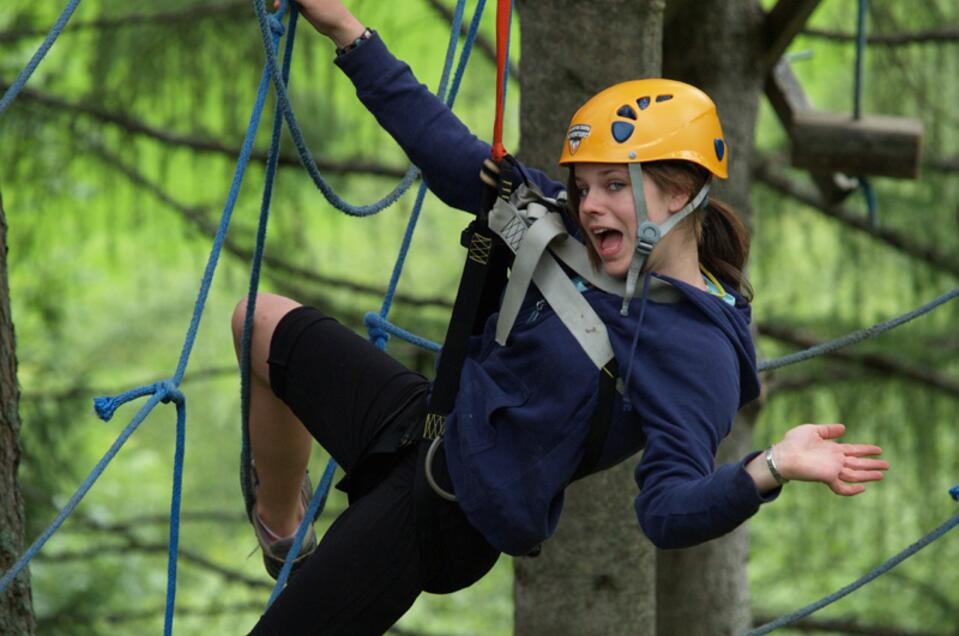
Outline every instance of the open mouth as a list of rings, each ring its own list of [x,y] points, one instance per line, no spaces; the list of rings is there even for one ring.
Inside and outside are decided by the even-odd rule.
[[[605,258],[613,256],[619,252],[623,244],[623,233],[617,230],[606,228],[597,228],[592,231],[595,241],[597,251],[601,257]]]

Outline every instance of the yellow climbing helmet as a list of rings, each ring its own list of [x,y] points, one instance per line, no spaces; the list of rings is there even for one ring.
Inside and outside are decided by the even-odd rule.
[[[685,160],[701,165],[717,177],[727,178],[728,152],[714,102],[704,92],[686,83],[665,79],[644,79],[620,83],[603,90],[585,103],[572,117],[559,163],[563,165],[578,163],[632,163],[662,160]]]

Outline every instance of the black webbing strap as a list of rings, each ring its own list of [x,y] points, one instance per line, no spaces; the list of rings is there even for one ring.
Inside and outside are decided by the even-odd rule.
[[[489,315],[497,309],[506,280],[506,272],[511,255],[501,240],[488,227],[487,216],[498,196],[509,196],[511,165],[507,160],[501,164],[500,189],[487,188],[483,208],[471,224],[464,230],[461,241],[467,249],[467,256],[439,361],[427,411],[423,437],[429,439],[442,436],[445,429],[445,418],[453,409],[470,336],[481,333]]]
[[[611,426],[618,374],[618,364],[614,358],[604,367],[600,371],[597,403],[590,422],[590,429],[585,443],[586,452],[570,481],[574,481],[589,475],[595,471],[599,461]]]

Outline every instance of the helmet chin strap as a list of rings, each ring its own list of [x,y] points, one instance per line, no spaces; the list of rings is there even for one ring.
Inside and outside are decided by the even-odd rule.
[[[634,297],[639,275],[646,260],[659,241],[683,219],[701,206],[706,202],[710,186],[708,181],[699,191],[682,209],[673,214],[663,224],[657,224],[649,220],[643,181],[641,163],[629,163],[628,167],[631,180],[637,226],[635,251],[632,257],[627,275],[625,291],[620,314],[627,317],[629,303]]]

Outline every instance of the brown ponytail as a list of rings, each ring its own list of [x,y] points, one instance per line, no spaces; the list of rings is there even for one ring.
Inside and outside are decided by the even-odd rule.
[[[679,228],[692,221],[697,239],[700,263],[715,276],[738,292],[748,301],[752,301],[753,291],[743,271],[748,258],[750,246],[750,234],[745,225],[730,207],[717,199],[710,197],[707,205],[680,223]],[[698,164],[677,160],[643,162],[643,171],[650,176],[659,188],[667,192],[681,192],[691,197],[695,195],[711,177],[710,173]],[[575,181],[574,164],[569,173],[567,194],[569,211],[577,225],[581,228],[578,211],[580,201]],[[586,241],[590,261],[597,269],[601,262],[591,243]]]
[[[748,229],[735,212],[723,202],[711,197],[702,217],[702,227],[698,244],[700,261],[703,266],[721,280],[731,285],[748,301],[752,301],[753,291],[743,271],[748,258],[751,238]]]

